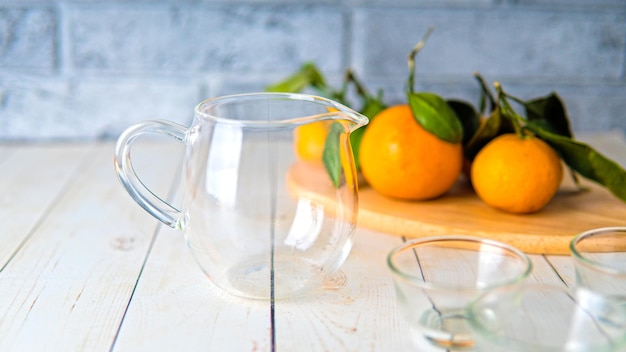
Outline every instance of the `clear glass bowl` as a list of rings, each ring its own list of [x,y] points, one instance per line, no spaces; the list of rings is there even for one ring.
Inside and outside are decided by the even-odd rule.
[[[499,242],[486,239],[463,236],[440,236],[411,240],[392,250],[388,256],[387,263],[394,280],[398,306],[411,328],[414,340],[418,343],[426,340],[439,347],[456,349],[471,348],[473,344],[473,338],[467,323],[466,307],[470,302],[491,289],[502,286],[518,285],[529,275],[532,266],[528,257],[522,252],[515,248]]]
[[[570,243],[570,249],[575,265],[577,286],[584,287],[597,293],[610,296],[614,299],[619,299],[626,305],[626,227],[606,227],[586,231],[574,237]]]

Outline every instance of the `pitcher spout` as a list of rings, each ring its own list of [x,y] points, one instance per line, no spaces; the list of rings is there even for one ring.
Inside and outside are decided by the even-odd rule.
[[[369,123],[369,119],[364,115],[357,112],[352,111],[349,113],[342,111],[340,115],[342,117],[338,117],[339,120],[347,121],[348,132],[352,132],[363,126],[367,125]]]
[[[337,121],[343,121],[347,128],[348,132],[352,132],[361,127],[367,125],[369,121],[368,117],[344,105],[329,99],[315,96],[316,101],[327,106],[328,111],[329,112],[318,117],[321,119],[331,119]]]

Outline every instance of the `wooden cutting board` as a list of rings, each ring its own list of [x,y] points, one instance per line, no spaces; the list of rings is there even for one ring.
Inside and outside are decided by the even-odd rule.
[[[538,213],[523,215],[510,214],[490,208],[477,197],[466,179],[461,178],[448,193],[437,199],[426,201],[404,201],[392,199],[382,196],[366,185],[359,187],[359,210],[358,225],[394,235],[416,238],[434,235],[448,235],[452,234],[469,235],[487,238],[510,244],[527,253],[538,254],[569,254],[569,242],[577,233],[594,228],[613,226],[626,226],[626,205],[603,188],[589,181],[582,180],[588,191],[578,191],[566,171],[562,186],[550,203]],[[287,176],[287,184],[291,191],[318,201],[328,207],[333,207],[334,199],[324,196],[322,190],[332,186],[322,166],[300,162],[293,165]]]

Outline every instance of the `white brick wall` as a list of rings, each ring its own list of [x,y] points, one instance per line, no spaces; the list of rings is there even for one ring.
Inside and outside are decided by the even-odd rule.
[[[125,0],[0,1],[0,140],[114,138],[128,125],[143,119],[164,118],[186,123],[191,119],[193,106],[206,97],[259,90],[294,71],[305,61],[313,60],[335,82],[345,67],[352,67],[371,89],[384,88],[389,102],[401,101],[407,72],[405,55],[431,24],[436,28],[426,47],[418,56],[418,89],[434,91],[444,96],[476,101],[479,89],[472,77],[473,71],[480,71],[488,81],[500,80],[508,92],[526,99],[557,91],[565,101],[575,131],[626,130],[626,0],[477,0],[354,0],[332,1],[264,0],[223,1]]]

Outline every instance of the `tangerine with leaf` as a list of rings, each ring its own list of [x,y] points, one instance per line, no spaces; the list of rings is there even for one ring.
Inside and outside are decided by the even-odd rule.
[[[445,141],[428,131],[417,122],[409,105],[396,105],[387,108],[380,113],[376,117],[366,129],[361,142],[360,151],[361,170],[364,178],[373,189],[382,195],[407,200],[424,200],[437,197],[447,192],[455,183],[460,173],[463,160],[461,142],[453,143]]]
[[[495,84],[498,95],[497,103],[494,108],[494,112],[490,118],[498,125],[502,122],[506,122],[512,126],[514,132],[499,133],[484,145],[475,155],[471,168],[471,181],[477,196],[488,205],[506,212],[521,214],[533,213],[542,209],[549,203],[556,193],[561,183],[563,176],[563,167],[560,157],[552,147],[533,133],[529,127],[528,121],[516,113],[508,102],[507,96],[497,81]]]
[[[408,103],[389,107],[379,113],[365,130],[361,142],[359,155],[362,174],[370,186],[381,195],[408,200],[425,200],[435,198],[442,195],[452,188],[459,176],[463,162],[462,137],[462,126],[454,111],[443,98],[431,92],[413,92],[414,80],[415,56],[423,46],[432,29],[430,29],[423,38],[413,49],[409,55],[409,71],[407,99]]]

